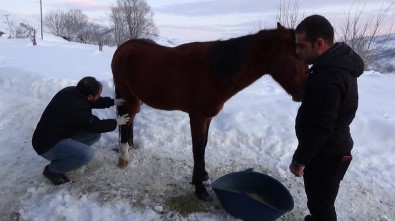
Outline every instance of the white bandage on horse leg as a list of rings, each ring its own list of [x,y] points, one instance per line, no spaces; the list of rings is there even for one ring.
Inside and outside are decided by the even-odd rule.
[[[129,147],[128,143],[121,143],[119,149],[121,159],[122,158],[126,160],[130,159],[129,158],[129,152],[128,154]]]
[[[209,187],[207,186],[211,186],[212,182],[209,178],[208,180],[202,181],[203,185]]]
[[[128,164],[129,158],[129,152],[128,154],[129,147],[128,143],[121,143],[120,148],[119,146],[120,155],[118,163],[118,166],[121,168],[126,168]]]

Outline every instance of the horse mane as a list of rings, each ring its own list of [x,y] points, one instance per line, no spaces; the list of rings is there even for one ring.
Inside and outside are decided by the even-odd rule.
[[[212,53],[212,66],[214,70],[214,74],[217,79],[223,79],[232,76],[240,71],[241,66],[243,62],[246,57],[248,47],[252,40],[255,35],[241,36],[243,37],[232,38],[228,40],[220,40],[216,41]]]

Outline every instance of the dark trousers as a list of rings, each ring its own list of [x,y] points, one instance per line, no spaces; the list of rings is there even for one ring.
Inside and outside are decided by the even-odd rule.
[[[333,157],[317,157],[309,164],[305,167],[304,174],[304,180],[305,190],[307,197],[307,206],[315,221],[337,221],[337,217],[334,204],[338,193],[340,182],[344,176],[352,159],[351,154],[346,154]]]

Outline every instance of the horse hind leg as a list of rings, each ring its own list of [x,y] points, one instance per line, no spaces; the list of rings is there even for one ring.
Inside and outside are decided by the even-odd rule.
[[[119,148],[120,156],[118,162],[118,167],[122,168],[126,168],[128,164],[129,160],[129,155],[128,151],[129,147],[127,143],[121,143]]]
[[[120,137],[120,145],[119,149],[120,155],[118,163],[119,168],[124,168],[128,165],[129,159],[129,149],[134,146],[133,141],[133,123],[135,116],[140,110],[140,106],[141,104],[139,100],[134,97],[129,97],[124,99],[126,100],[126,101],[124,105],[117,107],[118,113],[121,115],[125,114],[129,114],[130,118],[129,122],[126,124],[119,127]]]
[[[119,151],[120,155],[118,163],[118,165],[121,169],[127,167],[129,160],[129,150],[132,145],[133,147],[133,122],[135,114],[136,113],[130,114],[129,112],[130,119],[129,123],[125,125],[123,125],[119,127],[120,135],[120,142]]]

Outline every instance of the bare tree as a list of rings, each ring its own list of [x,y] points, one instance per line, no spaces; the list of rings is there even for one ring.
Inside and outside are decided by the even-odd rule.
[[[57,36],[63,37],[65,39],[71,41],[76,41],[86,43],[89,39],[90,34],[88,28],[89,28],[88,23],[88,17],[79,10],[72,10],[68,11],[60,10],[55,10],[57,11],[52,11],[47,14],[44,20],[45,25],[46,25],[51,33]]]
[[[93,32],[93,36],[92,38],[94,42],[96,42],[99,47],[99,51],[101,51],[103,50],[103,46],[109,44],[109,43],[111,39],[111,34],[113,31],[114,30],[104,27],[100,26],[96,24],[92,24],[91,27]]]
[[[67,36],[73,41],[86,43],[88,41],[89,37],[88,24],[88,17],[79,10],[70,10],[67,14],[65,18],[64,25],[65,25],[66,35]]]
[[[123,42],[127,40],[124,33],[126,33],[126,22],[122,15],[121,14],[121,7],[119,7],[113,6],[112,8],[111,6],[111,11],[110,18],[113,24],[114,35],[116,44],[119,45]]]
[[[104,45],[110,44],[115,45],[114,41],[112,36],[113,30],[93,23],[90,23],[88,17],[79,10],[71,10],[67,11],[59,10],[48,12],[45,18],[45,24],[53,35],[59,36],[69,41],[85,43],[86,44],[98,44],[100,48]],[[120,23],[119,27],[123,27],[126,24]]]
[[[33,45],[37,45],[36,38],[36,29],[32,26],[30,24],[20,23],[19,26],[15,25],[16,24],[8,19],[9,15],[9,14],[6,15],[6,22],[9,29],[9,33],[8,38],[30,38],[32,41]]]
[[[386,16],[391,9],[392,5],[385,7],[382,5],[378,12],[375,14],[371,13],[369,16],[365,16],[364,11],[366,4],[362,5],[362,7],[359,3],[353,11],[353,6],[351,6],[350,10],[346,13],[344,22],[340,28],[341,33],[337,33],[341,41],[348,43],[363,59],[366,67],[370,67],[374,62],[373,56],[382,50],[387,43],[388,43],[392,27],[388,31],[383,34],[383,22]],[[378,36],[380,35],[380,41],[378,41]]]
[[[37,45],[36,36],[36,28],[28,24],[22,23],[20,23],[20,26],[16,28],[16,33],[15,37],[18,38],[30,38],[32,42],[33,46]]]
[[[276,20],[286,27],[291,28],[296,28],[297,25],[303,16],[304,15],[300,16],[299,14],[299,10],[300,6],[298,2],[299,1],[295,1],[287,0],[281,0],[277,6],[278,11],[277,12],[276,16]],[[293,4],[290,3],[293,2]]]
[[[111,11],[110,18],[113,24],[115,36],[116,41],[118,45],[130,39],[147,38],[152,38],[158,36],[158,31],[153,21],[153,16],[154,14],[150,7],[145,0],[117,0],[116,5],[111,7]]]
[[[8,36],[8,38],[12,38],[15,37],[16,27],[14,23],[15,22],[10,21],[9,16],[10,18],[10,14],[5,14],[3,15],[6,19],[5,23],[7,24],[9,33]]]
[[[32,32],[34,28],[27,24],[21,23],[20,24],[20,25],[15,28],[15,36],[13,37],[18,38],[26,38],[31,36],[32,34]]]
[[[56,36],[61,36],[65,35],[65,25],[64,25],[67,12],[63,10],[54,10],[56,11],[52,11],[48,12],[44,19],[44,23],[47,28],[48,28],[50,32]]]

